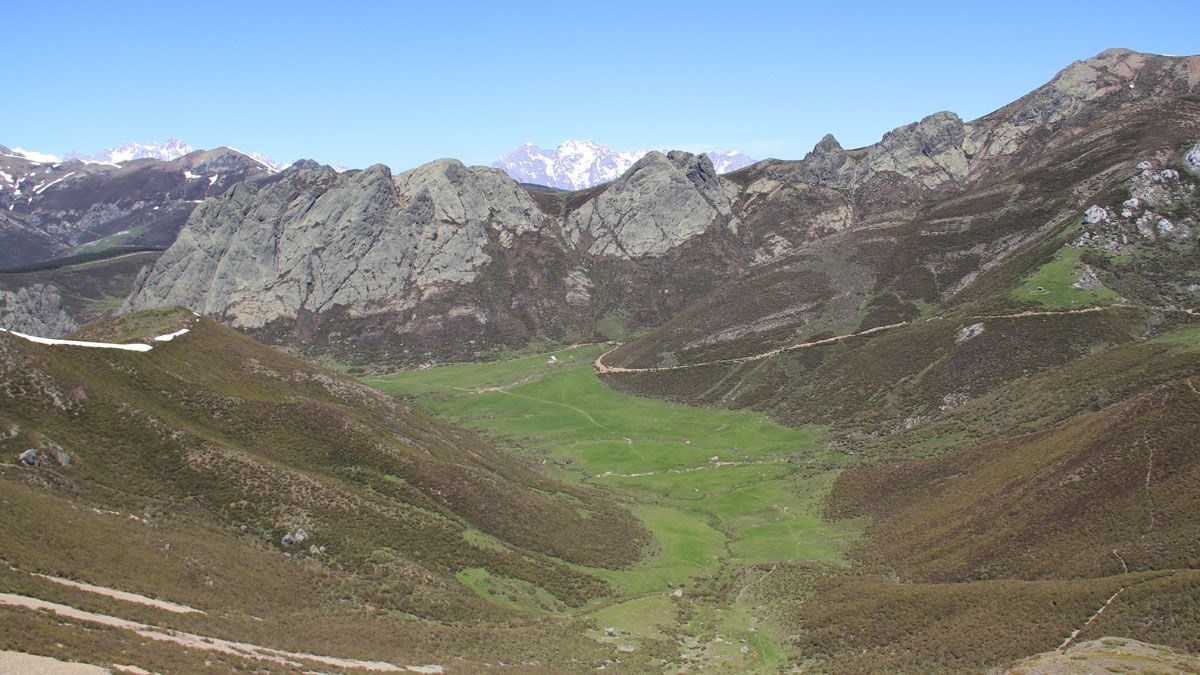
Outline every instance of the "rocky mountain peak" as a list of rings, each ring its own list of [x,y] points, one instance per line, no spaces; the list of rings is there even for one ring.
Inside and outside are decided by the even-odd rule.
[[[716,174],[712,162],[707,156],[678,151],[664,153],[653,151],[646,154],[601,193],[567,216],[564,228],[567,237],[593,255],[630,259],[662,254],[705,231],[721,218],[729,218],[732,212],[733,188]]]
[[[806,158],[822,155],[838,154],[844,152],[843,146],[837,140],[833,134],[827,132],[815,146]]]

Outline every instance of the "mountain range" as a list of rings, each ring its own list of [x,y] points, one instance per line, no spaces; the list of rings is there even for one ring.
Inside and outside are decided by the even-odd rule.
[[[580,190],[615,180],[649,152],[648,150],[618,151],[590,140],[567,140],[551,150],[544,150],[531,143],[526,143],[509,152],[491,165],[504,171],[517,182],[570,190]],[[753,164],[755,160],[737,151],[705,152],[719,175]]]
[[[303,159],[276,173],[231,148],[112,165],[54,161],[0,148],[0,229],[10,270],[0,273],[0,466],[5,566],[0,564],[0,647],[67,661],[168,671],[279,669],[454,671],[977,672],[1112,672],[1153,668],[1186,672],[1200,662],[1200,492],[1200,56],[1171,57],[1113,49],[1069,65],[1030,93],[976,120],[938,111],[854,149],[827,135],[802,159],[767,159],[724,173],[709,155],[674,151],[615,157],[594,144],[564,143],[579,169],[613,174],[593,187],[554,188],[547,153],[525,153],[538,181],[445,158],[398,174],[382,164],[344,172]]]
[[[231,186],[251,178],[267,178],[276,172],[257,160],[229,148],[192,152],[171,160],[139,159],[117,163],[59,159],[0,147],[0,232],[7,246],[0,250],[0,267],[8,268],[64,256],[118,247],[164,248],[169,246],[196,206],[209,196],[215,196]]]
[[[91,154],[85,154],[75,151],[68,153],[62,158],[67,161],[76,160],[87,162],[115,164],[138,159],[154,159],[164,161],[171,161],[192,153],[194,148],[178,138],[171,138],[161,142],[140,143],[131,141]],[[280,163],[260,153],[242,153],[259,162],[272,171],[280,171],[289,165]]]

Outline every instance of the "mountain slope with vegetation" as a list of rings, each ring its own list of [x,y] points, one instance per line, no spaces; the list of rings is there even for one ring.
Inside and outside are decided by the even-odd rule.
[[[5,509],[7,590],[38,588],[39,599],[86,597],[77,592],[45,592],[43,573],[187,603],[208,613],[169,626],[237,638],[248,635],[269,646],[313,653],[315,644],[330,652],[430,659],[447,654],[446,640],[466,640],[461,653],[504,654],[487,643],[523,617],[479,598],[458,580],[465,570],[485,570],[496,578],[538,587],[557,604],[577,607],[614,592],[597,570],[622,568],[640,559],[650,539],[635,518],[597,491],[547,478],[467,432],[329,371],[296,359],[183,310],[155,310],[89,326],[71,338],[89,342],[151,344],[146,352],[40,344],[0,331],[3,395],[0,417]],[[311,606],[338,629],[319,640],[295,608]],[[521,638],[510,652],[533,658],[567,658]],[[371,642],[352,633],[413,635],[413,640]],[[27,632],[9,610],[8,642]],[[244,634],[251,615],[264,618],[265,623]],[[137,620],[147,612],[117,615]]]

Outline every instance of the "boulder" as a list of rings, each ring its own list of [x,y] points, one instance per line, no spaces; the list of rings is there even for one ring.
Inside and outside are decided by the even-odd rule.
[[[1108,214],[1105,208],[1098,205],[1093,205],[1086,210],[1084,216],[1083,224],[1093,224],[1106,221],[1108,218]]]
[[[1189,169],[1195,173],[1200,173],[1200,142],[1197,142],[1185,155],[1185,161]]]

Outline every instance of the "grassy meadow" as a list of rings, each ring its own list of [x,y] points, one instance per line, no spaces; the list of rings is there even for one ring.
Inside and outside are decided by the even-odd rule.
[[[626,649],[665,649],[664,656],[721,665],[730,669],[774,669],[782,655],[767,626],[756,628],[749,609],[715,591],[722,581],[743,568],[792,562],[840,565],[842,553],[857,539],[861,525],[853,521],[830,523],[821,520],[821,506],[838,472],[830,467],[849,458],[824,449],[825,431],[820,427],[786,428],[755,412],[691,407],[628,395],[608,388],[595,377],[592,362],[606,347],[586,344],[545,354],[489,363],[449,365],[368,378],[364,381],[397,396],[411,397],[434,413],[477,430],[554,477],[605,489],[618,496],[649,529],[654,539],[646,559],[627,569],[582,568],[610,582],[618,597],[588,604],[583,611],[597,640],[614,641]],[[459,579],[482,596],[503,605],[541,614],[556,609],[538,589],[505,582],[483,571],[472,571]],[[678,635],[690,636],[683,649],[663,647]]]

